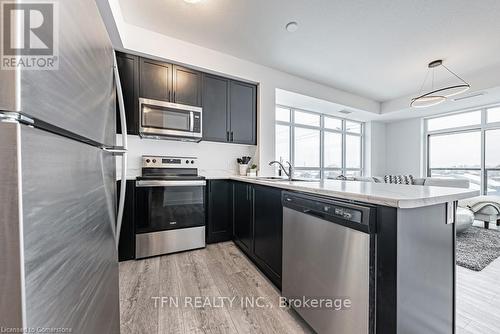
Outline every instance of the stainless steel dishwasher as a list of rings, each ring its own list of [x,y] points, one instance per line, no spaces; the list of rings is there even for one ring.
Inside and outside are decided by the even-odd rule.
[[[374,229],[376,217],[376,207],[368,205],[364,205],[283,191],[283,257],[282,294],[291,306],[318,334],[329,333],[361,334],[374,333],[374,308],[375,284],[374,271],[375,273]]]

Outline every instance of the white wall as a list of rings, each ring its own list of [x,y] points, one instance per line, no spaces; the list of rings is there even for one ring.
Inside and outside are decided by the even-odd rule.
[[[386,174],[386,124],[381,122],[375,122],[374,121],[365,123],[365,176],[382,176]]]
[[[200,167],[199,174],[204,176],[211,177],[228,176],[226,175],[238,173],[236,158],[243,156],[249,156],[254,157],[256,150],[255,146],[232,144],[226,144],[211,142],[206,142],[194,143],[175,141],[146,139],[142,139],[137,136],[128,136],[128,166],[127,177],[132,178],[141,175],[141,155],[148,155],[171,156],[181,156],[198,157]],[[121,177],[121,162],[117,158],[117,177]],[[121,145],[121,135],[117,135],[117,139],[118,145]]]
[[[117,0],[108,0],[124,49],[158,57],[176,63],[185,64],[209,72],[219,73],[246,80],[259,83],[258,102],[258,146],[256,154],[256,159],[261,161],[260,165],[261,173],[273,173],[273,168],[266,165],[270,161],[274,158],[274,148],[275,134],[274,129],[275,107],[275,89],[279,88],[290,91],[341,104],[356,109],[378,114],[380,109],[380,103],[372,100],[313,82],[219,52],[170,37],[129,24],[124,20]]]
[[[423,120],[420,118],[415,118],[386,124],[386,167],[385,165],[386,174],[410,174],[417,177],[423,176],[423,146],[424,142],[423,137]]]

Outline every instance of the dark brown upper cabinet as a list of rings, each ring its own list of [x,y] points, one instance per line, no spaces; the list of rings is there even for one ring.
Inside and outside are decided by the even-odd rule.
[[[175,65],[173,67],[173,76],[172,80],[173,92],[173,96],[172,101],[176,103],[189,105],[194,106],[201,106],[202,84],[202,75],[200,72],[187,68]]]
[[[252,145],[256,144],[256,97],[257,91],[255,85],[245,83],[231,80],[229,97],[230,119],[230,141],[234,143],[244,144],[248,144]]]
[[[123,91],[127,121],[127,129],[129,134],[138,135],[140,123],[139,98],[143,98],[195,106],[201,106],[203,110],[202,114],[203,140],[230,143],[253,145],[257,145],[257,85],[238,81],[223,77],[200,72],[189,68],[128,54],[117,52],[117,60]],[[117,133],[121,132],[119,117],[117,117]]]
[[[139,89],[139,57],[133,55],[117,52],[116,54],[118,67],[124,102],[127,124],[127,133],[133,135],[138,135],[139,123],[138,97]],[[121,133],[121,124],[118,101],[116,103],[117,112],[116,115],[117,129],[117,133]]]
[[[203,139],[207,141],[212,141],[233,143],[255,145],[257,141],[256,138],[256,122],[257,118],[256,101],[257,87],[255,85],[207,74],[203,74]]]
[[[229,113],[229,88],[230,80],[228,79],[208,74],[204,74],[203,79],[203,110],[202,114],[203,134],[203,140],[221,142],[228,142],[230,138]]]
[[[140,97],[150,99],[165,101],[169,102],[172,101],[172,93],[171,89],[172,85],[172,65],[167,63],[144,58],[140,58]]]

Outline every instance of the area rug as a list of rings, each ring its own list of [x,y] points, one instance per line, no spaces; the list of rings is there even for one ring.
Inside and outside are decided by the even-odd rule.
[[[459,266],[476,271],[480,271],[500,256],[500,232],[495,230],[490,230],[479,227],[471,227],[462,233],[457,235],[456,240],[456,262]]]

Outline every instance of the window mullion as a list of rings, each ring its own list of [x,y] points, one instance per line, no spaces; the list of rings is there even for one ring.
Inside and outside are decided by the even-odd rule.
[[[486,148],[486,132],[485,128],[486,122],[486,108],[485,108],[481,110],[481,166],[480,178],[481,192],[484,195],[488,194],[487,193],[487,174],[485,170]]]
[[[325,146],[324,139],[324,116],[322,115],[320,115],[320,167],[320,180],[323,180],[324,160],[324,150]]]
[[[486,196],[487,190],[487,184],[485,168],[486,150],[486,132],[483,128],[481,131],[481,171],[480,175],[481,193]]]
[[[346,129],[346,122],[344,119],[342,122],[342,156],[341,160],[342,170],[342,174],[345,176],[347,174],[346,155],[346,140],[347,136]]]
[[[294,109],[290,109],[290,123],[291,121],[290,130],[290,141],[289,146],[290,148],[289,157],[291,161],[290,162],[293,166],[294,164],[295,159],[294,154],[295,150],[294,146],[295,139],[294,141],[295,133],[294,113]]]

